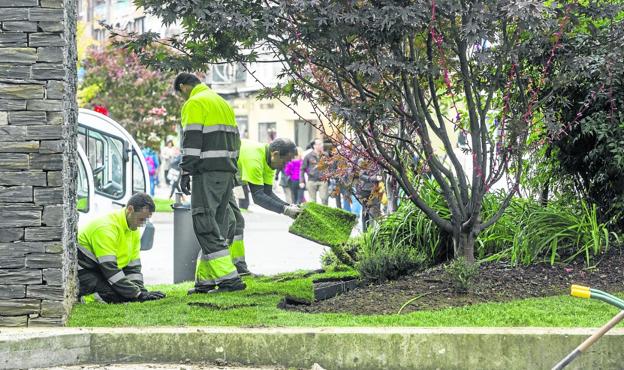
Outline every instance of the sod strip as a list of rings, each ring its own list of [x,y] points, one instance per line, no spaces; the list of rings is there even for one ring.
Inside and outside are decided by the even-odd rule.
[[[303,211],[297,218],[289,228],[289,232],[322,245],[328,246],[334,248],[346,243],[350,236],[352,230],[356,223],[356,216],[353,214],[340,209],[328,207],[317,203],[308,202],[303,205]]]

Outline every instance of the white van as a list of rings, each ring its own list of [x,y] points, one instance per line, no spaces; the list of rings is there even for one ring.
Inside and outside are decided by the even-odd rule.
[[[77,151],[78,177],[76,193],[77,197],[77,208],[79,212],[79,226],[83,226],[91,220],[96,217],[124,207],[132,195],[138,192],[147,192],[149,184],[149,175],[146,163],[139,146],[130,134],[120,125],[110,118],[99,113],[85,109],[80,109],[78,116],[78,144]],[[142,250],[150,249],[153,236],[153,225],[148,222],[143,232],[142,245]]]

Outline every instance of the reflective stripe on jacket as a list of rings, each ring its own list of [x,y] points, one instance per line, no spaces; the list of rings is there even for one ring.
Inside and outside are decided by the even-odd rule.
[[[85,228],[80,230],[78,237],[78,269],[99,270],[116,292],[127,298],[137,298],[143,288],[143,278],[141,274],[140,251],[140,234],[138,230],[129,230],[126,219],[126,209],[119,210],[91,221]]]
[[[240,138],[233,110],[224,99],[204,84],[198,84],[192,91],[189,98],[182,108],[182,118],[181,122],[183,130],[182,145],[182,160],[180,167],[191,174],[196,174],[211,171],[222,171],[235,173],[237,169],[237,163],[240,147]]]

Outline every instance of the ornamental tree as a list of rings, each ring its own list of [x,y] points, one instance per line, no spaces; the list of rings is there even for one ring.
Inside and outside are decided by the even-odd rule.
[[[540,89],[551,77],[551,67],[562,44],[562,37],[576,21],[573,15],[581,5],[538,1],[498,0],[327,1],[293,0],[229,0],[198,2],[194,0],[135,0],[136,4],[162,19],[165,24],[180,22],[186,30],[179,38],[168,40],[167,44],[181,52],[174,58],[165,58],[162,52],[145,49],[158,38],[153,34],[140,35],[127,45],[140,54],[144,62],[166,69],[204,70],[210,63],[225,62],[249,63],[269,59],[282,62],[284,84],[266,89],[264,96],[294,101],[305,99],[313,104],[321,121],[331,125],[331,135],[350,140],[353,157],[364,157],[375,162],[398,183],[407,197],[453,239],[452,253],[473,262],[475,237],[499,218],[517,190],[523,171],[523,159],[532,146],[530,134],[540,116]],[[418,194],[423,170],[437,182],[450,211],[450,218],[439,214]],[[506,175],[508,180],[506,197],[495,216],[487,219],[480,218],[483,196]],[[465,152],[470,166],[462,164],[462,154],[455,146],[458,135],[466,138]]]
[[[137,55],[131,51],[108,46],[103,48],[90,48],[84,61],[85,77],[80,87],[83,106],[88,107],[99,105],[105,107],[112,118],[123,126],[137,141],[142,146],[163,140],[169,135],[176,133],[176,125],[179,120],[179,114],[181,102],[173,93],[172,83],[175,76],[170,72],[164,72],[150,69],[141,63]]]
[[[624,209],[624,114],[622,108],[624,104],[624,36],[624,13],[614,4],[609,16],[598,22],[586,21],[584,26],[568,36],[565,49],[560,51],[559,61],[555,67],[560,80],[547,85],[542,94],[547,103],[545,119],[546,133],[548,139],[546,153],[550,153],[550,158],[540,158],[541,162],[550,164],[551,171],[544,171],[546,178],[541,180],[543,199],[552,187],[555,191],[568,184],[573,184],[570,193],[598,206],[600,221],[610,223],[614,230],[621,231],[624,227],[622,216]]]

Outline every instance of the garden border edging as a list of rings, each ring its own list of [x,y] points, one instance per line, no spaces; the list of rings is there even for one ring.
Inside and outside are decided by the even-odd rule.
[[[596,329],[556,328],[265,328],[189,327],[183,328],[162,327],[158,328],[78,328],[0,329],[0,369],[17,369],[69,365],[125,363],[213,363],[217,361],[247,365],[310,368],[315,362],[327,369],[411,369],[416,367],[424,369],[505,369],[550,368],[592,333]],[[587,353],[574,362],[571,368],[619,369],[624,361],[624,329],[615,329],[604,337]]]

